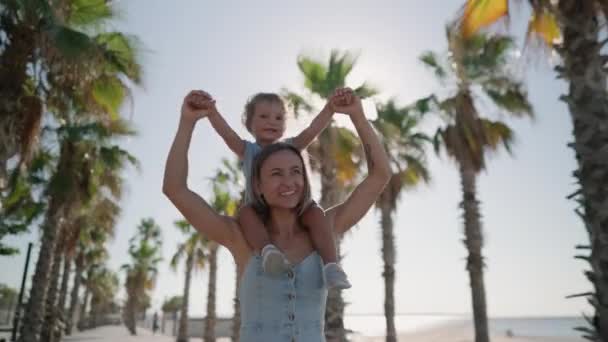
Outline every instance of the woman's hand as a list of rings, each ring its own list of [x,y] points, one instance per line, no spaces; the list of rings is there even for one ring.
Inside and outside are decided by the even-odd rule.
[[[181,112],[182,119],[194,122],[211,114],[217,111],[215,105],[215,100],[207,93],[201,90],[193,90],[185,97],[182,105]]]
[[[336,89],[330,100],[330,102],[335,112],[343,113],[348,115],[359,114],[363,113],[363,109],[362,107],[361,100],[354,92],[351,88],[346,87]]]

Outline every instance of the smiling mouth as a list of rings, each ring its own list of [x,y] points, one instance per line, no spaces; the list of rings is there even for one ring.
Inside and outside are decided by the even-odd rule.
[[[293,191],[288,191],[280,193],[281,196],[290,196],[294,194],[295,194],[295,190],[291,190]]]

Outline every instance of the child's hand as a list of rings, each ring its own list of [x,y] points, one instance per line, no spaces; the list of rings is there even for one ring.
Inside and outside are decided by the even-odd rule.
[[[207,116],[212,113],[216,112],[215,102],[209,94],[203,91],[199,90],[194,90],[189,93],[184,99],[181,110],[181,114],[183,118],[190,120],[196,121],[202,118]]]
[[[330,100],[332,104],[334,111],[350,115],[354,113],[363,111],[361,103],[361,99],[354,93],[352,89],[348,88],[339,88],[335,90],[335,91]]]

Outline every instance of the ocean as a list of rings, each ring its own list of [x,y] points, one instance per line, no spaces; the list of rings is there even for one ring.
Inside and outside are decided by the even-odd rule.
[[[489,323],[491,332],[502,335],[506,334],[507,330],[511,330],[515,334],[520,336],[543,337],[579,337],[582,335],[577,331],[573,330],[574,327],[581,326],[586,326],[583,317],[534,317],[532,318],[490,318]],[[456,315],[396,315],[395,320],[395,324],[398,332],[409,332],[429,329],[438,326],[470,320],[470,316]],[[385,325],[384,316],[380,315],[345,315],[345,322],[346,327],[353,330],[358,334],[365,336],[383,336],[385,331]]]

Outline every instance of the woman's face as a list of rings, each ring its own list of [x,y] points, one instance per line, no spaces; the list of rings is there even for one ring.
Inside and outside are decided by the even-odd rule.
[[[268,207],[275,208],[292,209],[297,207],[303,196],[305,185],[304,166],[299,157],[293,151],[287,150],[281,150],[269,156],[262,165],[260,171],[260,176],[258,184],[258,192],[263,195]]]

